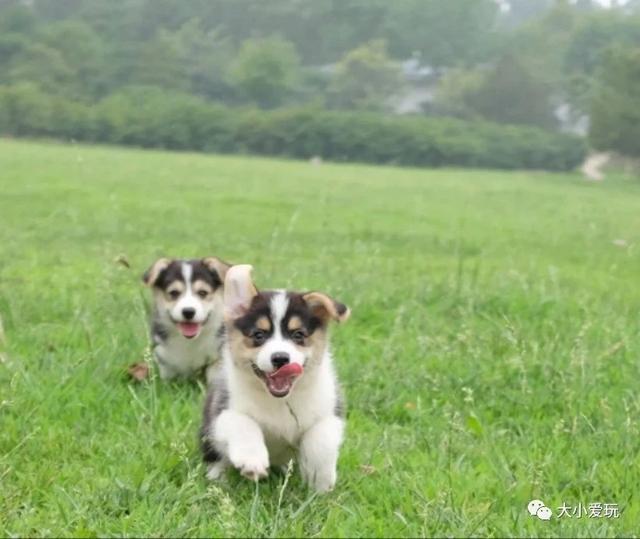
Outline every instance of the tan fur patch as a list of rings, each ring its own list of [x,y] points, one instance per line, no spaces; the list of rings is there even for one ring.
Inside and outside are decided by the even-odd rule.
[[[243,335],[241,332],[234,328],[229,331],[228,341],[234,363],[240,367],[245,368],[251,368],[250,363],[251,361],[255,362],[259,351],[259,348],[252,347],[252,339]]]
[[[288,330],[290,331],[294,331],[301,328],[302,326],[302,320],[297,316],[293,316],[289,319],[288,324]]]
[[[167,287],[163,294],[163,295],[168,302],[176,301],[177,298],[175,299],[171,297],[171,292],[176,291],[182,294],[185,289],[185,284],[181,281],[177,280],[167,286]]]
[[[303,298],[307,303],[313,312],[325,320],[332,319],[338,322],[344,322],[349,318],[350,314],[349,309],[342,305],[337,304],[334,300],[325,294],[320,292],[311,292],[303,295]],[[338,312],[338,306],[343,309],[342,313]]]
[[[264,316],[262,316],[257,320],[255,326],[259,329],[263,331],[267,331],[267,332],[271,330],[271,322],[268,317]]]
[[[202,280],[196,280],[193,284],[193,289],[196,294],[202,290],[209,294],[213,292],[212,288],[209,284]]]

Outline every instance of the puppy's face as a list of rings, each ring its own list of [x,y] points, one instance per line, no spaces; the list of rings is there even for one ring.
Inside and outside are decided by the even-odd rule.
[[[319,292],[301,293],[286,291],[257,291],[250,279],[250,266],[236,266],[228,273],[225,283],[225,313],[229,334],[229,342],[234,362],[239,368],[253,371],[264,383],[267,390],[275,397],[283,397],[288,394],[310,360],[320,360],[326,346],[326,329],[330,320],[342,321],[347,319],[350,313],[344,305]]]
[[[214,309],[219,308],[221,297],[220,293],[225,275],[229,265],[216,258],[212,257],[199,260],[189,260],[161,259],[155,262],[143,276],[143,281],[152,288],[157,310],[163,318],[167,318],[174,323],[184,337],[190,339],[198,336],[203,326],[209,319]]]

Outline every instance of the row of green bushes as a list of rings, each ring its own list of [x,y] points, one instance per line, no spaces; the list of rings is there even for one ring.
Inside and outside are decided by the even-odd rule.
[[[186,95],[166,94],[159,90],[142,88],[130,89],[111,96],[94,105],[48,96],[31,85],[0,86],[0,133],[13,136],[46,137],[171,149],[226,153],[243,153],[304,158],[319,156],[327,160],[384,163],[415,166],[450,166],[517,169],[571,170],[584,159],[585,143],[576,137],[531,128],[467,122],[447,118],[393,117],[371,113],[335,112],[313,109],[292,109],[267,112],[253,109],[229,109]]]

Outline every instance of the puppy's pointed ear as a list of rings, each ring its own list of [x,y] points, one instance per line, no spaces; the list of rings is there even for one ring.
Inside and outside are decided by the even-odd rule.
[[[251,265],[242,264],[233,266],[227,270],[224,285],[224,308],[225,316],[230,319],[236,319],[247,313],[253,299],[258,293],[252,281],[251,275],[253,268]]]
[[[157,281],[161,273],[171,264],[171,260],[167,258],[160,258],[149,267],[142,276],[142,280],[145,285],[150,287],[154,285]]]
[[[320,292],[309,292],[302,296],[312,312],[326,323],[330,320],[334,320],[339,323],[347,320],[350,315],[350,310],[348,307],[325,294]]]
[[[231,264],[227,263],[216,257],[208,257],[203,259],[202,258],[202,262],[212,274],[216,275],[221,285],[225,282],[225,278],[227,272],[231,266]]]

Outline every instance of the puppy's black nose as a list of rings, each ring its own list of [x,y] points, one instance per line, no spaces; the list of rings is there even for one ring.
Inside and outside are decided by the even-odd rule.
[[[281,352],[277,352],[271,355],[271,359],[272,365],[277,369],[289,363],[290,359],[289,354]]]
[[[182,313],[184,318],[188,320],[190,320],[194,318],[196,312],[194,308],[183,308]]]

